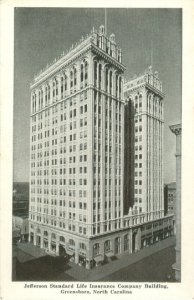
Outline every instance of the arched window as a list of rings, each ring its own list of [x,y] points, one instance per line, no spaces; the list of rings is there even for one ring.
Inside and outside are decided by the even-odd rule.
[[[53,81],[53,97],[55,97],[55,81]]]
[[[46,86],[45,89],[45,105],[47,105],[48,95],[48,86]]]
[[[41,108],[43,108],[43,90],[41,88]]]
[[[109,91],[111,95],[112,93],[112,71],[110,71],[109,78]]]
[[[80,249],[82,250],[86,250],[86,244],[84,243],[80,243],[79,246]]]
[[[69,249],[75,250],[75,241],[72,239],[70,239],[69,242]]]
[[[64,236],[60,236],[60,242],[61,242],[65,243],[65,239]]]
[[[77,71],[75,67],[74,69],[74,86],[76,86],[77,82]]]
[[[139,106],[141,112],[142,109],[142,95],[140,93],[139,98]]]
[[[129,248],[129,238],[127,233],[124,237],[124,251],[127,251]]]
[[[69,245],[74,246],[75,246],[75,241],[72,239],[69,240]]]
[[[70,74],[70,88],[74,87],[73,86],[73,71],[71,71]]]
[[[105,75],[105,91],[108,91],[108,68],[106,68]]]
[[[118,97],[118,75],[116,75],[116,80],[115,78],[116,86],[116,97]]]
[[[66,74],[64,76],[64,85],[65,93],[67,90],[67,82],[68,78]]]
[[[55,240],[56,238],[56,234],[54,233],[51,234],[51,239]]]
[[[111,242],[112,241],[108,240],[106,242],[105,240],[104,247],[104,251],[105,253],[110,252],[111,248]]]
[[[61,77],[61,96],[63,96],[64,83],[64,79],[62,75]]]
[[[96,87],[97,81],[97,61],[94,61],[94,84]]]
[[[44,236],[48,236],[48,231],[44,231]]]
[[[103,65],[99,64],[99,89],[101,89],[102,85],[102,66]]]
[[[39,110],[41,106],[40,107],[41,103],[41,93],[39,89],[38,95],[39,105]]]
[[[136,110],[138,107],[138,96],[136,94],[134,103]]]
[[[94,244],[93,249],[93,256],[95,256],[99,255],[100,251],[100,247],[99,243],[95,243],[97,244]]]
[[[120,250],[121,244],[121,239],[122,238],[118,237],[116,238],[115,239],[115,254],[119,254],[121,249]]]
[[[88,64],[86,60],[85,63],[85,79],[87,85],[88,73]]]
[[[50,96],[50,85],[48,85],[48,102],[49,104]]]
[[[119,81],[119,97],[121,98],[122,84],[122,78],[120,76]]]
[[[58,96],[58,80],[56,80],[56,96]]]
[[[81,65],[81,73],[80,74],[81,78],[80,79],[82,83],[83,81],[83,62]]]

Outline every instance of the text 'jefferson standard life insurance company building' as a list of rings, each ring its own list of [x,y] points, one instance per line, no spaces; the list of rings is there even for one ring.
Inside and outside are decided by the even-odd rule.
[[[61,255],[65,252],[69,254],[76,263],[81,263],[88,268],[97,265],[107,257],[119,254],[136,251],[145,246],[173,234],[172,216],[165,217],[163,205],[162,151],[163,121],[163,98],[162,87],[157,74],[153,74],[151,68],[140,77],[124,84],[123,75],[125,68],[122,62],[122,51],[116,44],[114,33],[107,37],[104,26],[100,26],[99,31],[93,30],[90,35],[84,38],[69,51],[36,76],[31,86],[31,178],[30,183],[29,238],[32,243],[51,252]]]

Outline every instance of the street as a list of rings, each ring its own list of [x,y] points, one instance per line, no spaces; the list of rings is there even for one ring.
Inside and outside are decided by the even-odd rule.
[[[121,256],[117,256],[115,260],[98,267],[88,270],[80,266],[70,262],[66,262],[63,257],[54,257],[47,254],[43,250],[28,243],[24,244],[20,244],[14,248],[14,255],[17,257],[16,262],[16,267],[17,271],[16,280],[20,281],[27,280],[63,281],[83,281],[87,282],[96,281],[147,281],[164,282],[168,281],[170,282],[174,280],[174,275],[171,267],[175,260],[175,252],[174,247],[175,241],[175,237],[171,237],[158,243],[152,245],[132,254],[126,254]]]

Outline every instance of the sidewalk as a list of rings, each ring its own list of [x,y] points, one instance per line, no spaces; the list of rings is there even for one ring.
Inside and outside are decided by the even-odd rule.
[[[121,255],[117,256],[119,260],[112,261],[107,264],[95,268],[90,270],[88,270],[73,263],[68,263],[71,267],[70,269],[65,272],[65,273],[79,281],[100,281],[100,279],[104,278],[109,275],[119,270],[135,263],[151,255],[171,246],[175,245],[175,237],[171,237],[167,239],[166,239],[148,247],[143,249],[136,253],[130,254]]]
[[[32,259],[41,257],[46,255],[44,250],[33,245],[34,244],[28,243],[18,243],[17,246],[18,249],[27,254],[32,257]]]

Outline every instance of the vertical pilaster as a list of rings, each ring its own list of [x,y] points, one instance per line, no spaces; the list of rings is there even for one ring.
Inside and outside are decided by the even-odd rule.
[[[88,185],[88,189],[89,197],[90,201],[88,201],[88,211],[90,212],[88,215],[88,223],[90,224],[92,223],[93,215],[93,157],[94,153],[93,146],[93,140],[94,130],[93,126],[94,126],[93,122],[94,118],[94,108],[93,110],[94,104],[94,92],[92,88],[88,89],[88,97],[87,101],[88,111],[87,115],[88,123],[88,179],[87,177]],[[88,233],[91,234],[92,234],[92,232]]]
[[[176,208],[175,212],[176,232],[176,248],[175,246],[176,254],[176,261],[173,267],[175,271],[175,276],[177,281],[181,281],[181,135],[182,129],[181,124],[177,124],[179,125],[174,125],[170,126],[170,130],[176,135],[176,155],[175,153],[176,159]]]

